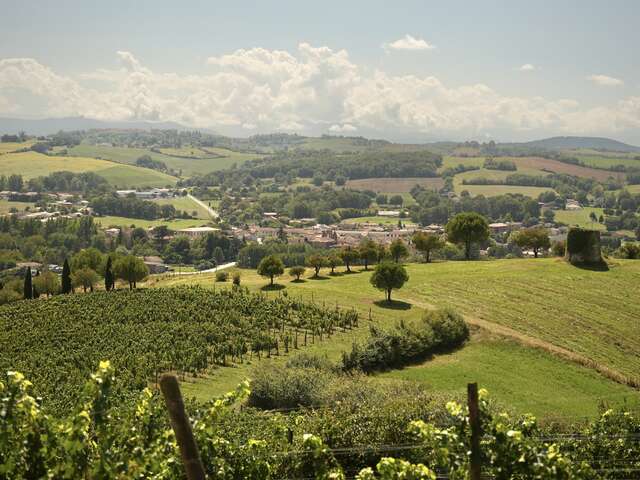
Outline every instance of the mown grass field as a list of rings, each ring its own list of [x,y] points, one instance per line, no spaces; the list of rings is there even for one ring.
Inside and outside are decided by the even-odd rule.
[[[381,302],[383,295],[369,284],[370,273],[363,272],[295,283],[287,275],[278,280],[290,295],[299,295],[317,302],[357,309],[365,320],[359,330],[335,335],[330,341],[314,346],[315,350],[337,360],[353,341],[364,339],[368,334],[368,316],[370,308],[375,325],[389,326],[402,319],[418,318],[425,308],[451,306],[472,319],[510,328],[518,335],[534,337],[553,346],[563,347],[625,374],[637,377],[640,371],[640,326],[637,321],[637,313],[640,309],[640,261],[617,261],[607,273],[580,269],[555,259],[519,259],[513,260],[411,264],[407,266],[410,279],[406,286],[393,296],[400,301],[391,309]],[[546,349],[534,348],[524,340],[520,343],[492,335],[488,340],[481,331],[468,346],[439,359],[388,374],[425,382],[436,390],[451,391],[463,389],[468,379],[475,377],[502,402],[514,405],[518,410],[568,415],[596,414],[599,400],[619,401],[623,398],[638,404],[638,393],[630,388],[613,382],[591,369],[555,356]],[[203,398],[222,392],[251,372],[247,365],[218,370],[210,377],[186,385],[189,392]],[[229,283],[215,283],[212,274],[184,277],[153,277],[148,286],[188,283],[200,283],[212,288],[229,288]],[[259,289],[267,283],[253,271],[241,270],[243,284],[251,289]],[[278,292],[266,292],[267,296],[282,294]],[[533,399],[547,397],[544,403]]]
[[[207,220],[211,219],[208,212],[198,204],[186,196],[182,197],[177,197],[159,198],[152,201],[161,205],[165,204],[172,205],[177,209],[175,210],[185,211],[190,214],[194,212],[196,213],[195,217],[198,219]]]
[[[2,154],[9,153],[24,149],[29,148],[33,145],[34,141],[27,141],[25,142],[0,142],[0,155]]]
[[[175,185],[177,178],[159,172],[134,166],[115,163],[110,161],[86,157],[72,157],[50,156],[31,151],[19,153],[8,153],[0,156],[0,174],[9,175],[13,173],[21,174],[25,180],[60,171],[68,171],[76,173],[93,172],[105,178],[111,185],[121,188],[129,188],[138,187],[143,188],[157,186]]]
[[[371,216],[370,216],[366,217],[361,217],[353,218],[345,220],[346,223],[374,223],[384,225],[397,225],[399,219],[403,224],[412,225],[414,224],[409,218],[405,218],[401,219],[398,217]]]
[[[68,150],[69,155],[107,159],[119,162],[135,165],[136,160],[143,155],[149,155],[153,160],[162,161],[170,168],[178,172],[182,172],[182,176],[187,177],[197,174],[205,174],[213,171],[227,168],[235,163],[240,164],[249,159],[256,158],[260,155],[234,152],[226,149],[208,148],[206,150],[192,149],[199,152],[202,158],[181,158],[165,154],[154,152],[148,149],[138,148],[114,147],[99,145],[82,144]],[[187,156],[192,148],[178,149]]]
[[[605,225],[592,221],[589,216],[592,212],[596,214],[597,218],[604,214],[602,208],[585,207],[580,210],[555,210],[555,220],[566,224],[567,225],[604,231],[606,229]]]
[[[454,186],[454,191],[458,194],[465,190],[469,192],[472,196],[483,195],[487,197],[500,195],[510,193],[517,194],[517,193],[535,198],[542,192],[553,190],[552,188],[509,185],[467,185],[463,184],[464,179],[469,180],[480,178],[484,178],[499,181],[505,181],[507,176],[516,173],[525,174],[535,176],[548,176],[547,172],[527,167],[519,168],[516,172],[510,171],[492,170],[482,168],[478,170],[468,171],[455,175],[453,180]]]
[[[0,199],[0,214],[5,214],[10,213],[13,209],[17,209],[17,211],[23,211],[27,208],[33,208],[35,205],[35,203],[25,202],[10,201],[2,199]]]
[[[104,216],[102,217],[95,217],[95,222],[100,224],[105,228],[112,226],[129,227],[133,225],[137,227],[148,228],[161,225],[165,225],[170,229],[175,230],[206,225],[209,221],[202,219],[178,219],[166,221],[164,220],[148,220],[125,217],[113,216]]]
[[[443,179],[438,177],[432,178],[420,177],[418,178],[405,177],[401,178],[371,178],[367,179],[347,180],[346,187],[356,190],[371,190],[378,193],[394,194],[397,193],[408,193],[415,185],[419,185],[429,189],[437,190],[443,187],[444,183]]]
[[[608,169],[620,165],[627,167],[640,168],[640,160],[635,159],[634,157],[614,157],[606,155],[591,155],[579,154],[574,156],[590,167]]]

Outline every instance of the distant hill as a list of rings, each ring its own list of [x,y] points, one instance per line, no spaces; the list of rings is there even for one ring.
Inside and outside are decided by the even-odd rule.
[[[537,148],[552,149],[577,149],[581,148],[621,152],[640,152],[640,147],[629,145],[612,139],[600,137],[590,137],[564,136],[562,137],[554,137],[522,143],[521,145]]]
[[[174,122],[125,121],[105,121],[82,117],[66,117],[64,118],[30,119],[0,118],[0,133],[5,134],[16,134],[23,131],[30,135],[47,135],[55,133],[61,130],[68,131],[98,129],[138,129],[142,130],[157,129],[194,130]]]

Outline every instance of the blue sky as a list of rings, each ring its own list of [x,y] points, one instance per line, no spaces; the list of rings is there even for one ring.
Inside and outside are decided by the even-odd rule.
[[[170,120],[239,135],[270,131],[295,131],[302,134],[337,133],[371,135],[401,140],[467,139],[524,140],[541,136],[578,134],[608,136],[640,144],[640,63],[637,48],[640,43],[640,3],[632,0],[604,2],[586,1],[383,2],[379,1],[272,2],[156,1],[117,2],[1,2],[16,21],[4,22],[0,35],[0,116],[40,117],[82,115],[100,118]]]

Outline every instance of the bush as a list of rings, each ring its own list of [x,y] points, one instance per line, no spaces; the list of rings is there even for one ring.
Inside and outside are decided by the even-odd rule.
[[[402,366],[428,357],[434,353],[455,348],[468,339],[469,334],[468,327],[460,315],[449,309],[427,311],[419,321],[399,323],[393,330],[383,331],[371,326],[371,335],[367,342],[363,345],[354,344],[350,353],[343,353],[342,365],[343,371],[359,370],[366,372],[385,370]]]
[[[250,406],[266,409],[276,409],[319,406],[322,402],[322,395],[330,381],[331,373],[314,368],[285,367],[272,365],[258,370],[254,373],[251,385],[251,391],[248,401]]]
[[[232,282],[234,286],[238,286],[239,287],[241,283],[241,277],[240,272],[235,272],[233,275]]]
[[[286,366],[289,368],[313,368],[319,370],[331,371],[335,368],[326,356],[322,356],[306,353],[301,353],[294,356],[287,361]]]
[[[208,261],[203,261],[196,266],[196,270],[200,271],[207,270],[214,268],[214,264],[212,262]]]
[[[640,244],[636,243],[624,243],[616,252],[616,256],[620,258],[627,259],[640,259]]]
[[[563,241],[554,241],[551,247],[551,251],[552,255],[559,257],[563,257],[565,254],[565,242]]]
[[[224,271],[218,271],[215,276],[216,282],[226,282],[228,279],[228,272]]]

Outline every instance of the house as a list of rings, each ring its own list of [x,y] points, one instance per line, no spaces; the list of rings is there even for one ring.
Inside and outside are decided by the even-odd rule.
[[[489,227],[492,233],[495,234],[505,233],[509,231],[510,229],[509,224],[501,222],[497,222],[489,224]]]
[[[143,257],[143,261],[148,268],[150,273],[155,274],[164,273],[169,270],[169,267],[164,263],[160,257],[156,256],[147,256]]]
[[[199,238],[204,236],[209,233],[213,233],[219,231],[219,229],[211,227],[191,227],[187,228],[176,231],[180,235],[184,235],[193,238]]]

